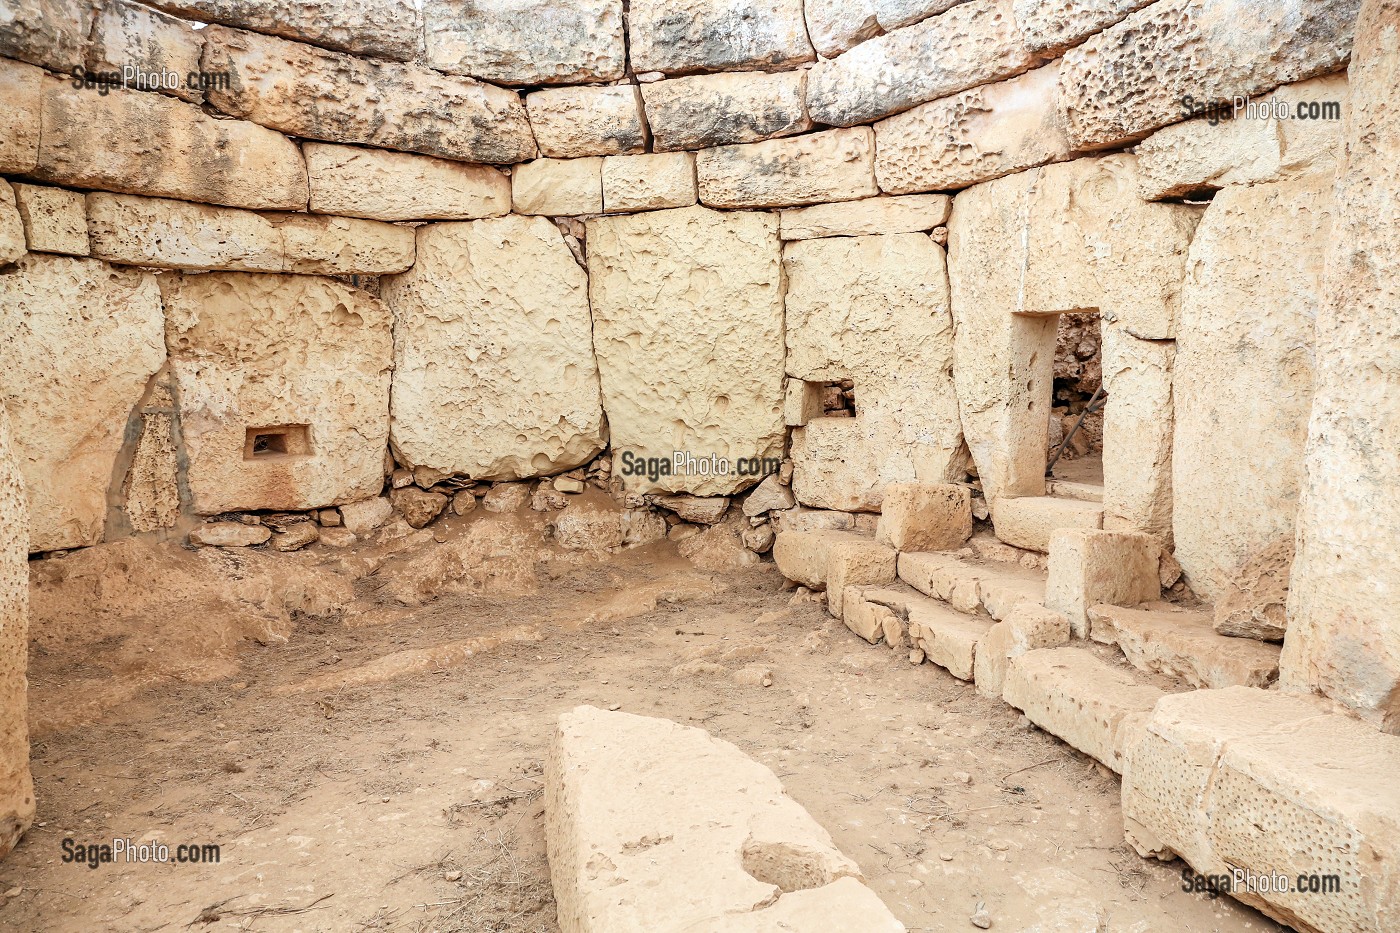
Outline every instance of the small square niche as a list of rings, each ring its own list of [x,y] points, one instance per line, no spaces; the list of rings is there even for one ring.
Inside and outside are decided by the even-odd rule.
[[[310,429],[308,425],[301,425],[283,425],[247,428],[243,455],[245,461],[284,459],[290,457],[311,455]]]

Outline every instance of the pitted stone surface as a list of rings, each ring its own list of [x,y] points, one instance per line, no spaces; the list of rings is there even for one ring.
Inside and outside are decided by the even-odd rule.
[[[297,0],[293,2],[269,2],[265,0],[154,0],[150,5],[186,18],[252,30],[340,51],[401,61],[413,61],[422,54],[423,19],[419,4],[411,0],[357,0],[353,4],[334,0]]]
[[[873,168],[875,141],[873,130],[863,127],[810,134],[793,138],[707,149],[696,154],[700,203],[713,207],[734,208],[781,207],[867,198],[878,194]]]
[[[513,209],[517,214],[559,216],[572,216],[603,213],[603,189],[602,174],[604,159],[599,156],[573,159],[539,159],[514,167],[511,180]]]
[[[694,153],[658,153],[604,158],[602,170],[603,209],[608,213],[677,208],[696,205],[698,197]]]
[[[582,83],[617,80],[624,75],[623,0],[572,0],[568,4],[550,0],[427,0],[424,4],[427,56],[431,67],[454,74],[468,75],[495,83],[521,85]]]
[[[1131,607],[1160,598],[1160,576],[1161,544],[1153,535],[1133,532],[1092,531],[1063,528],[1053,532],[1050,538],[1050,555],[1045,604],[1048,608],[1061,612],[1069,619],[1076,637],[1087,637],[1090,632],[1089,609],[1102,603]]]
[[[28,704],[27,693],[28,624],[27,507],[17,450],[5,404],[0,402],[0,858],[8,854],[33,821],[36,809],[29,760]]]
[[[91,28],[93,14],[92,5],[82,0],[8,0],[0,10],[0,57],[17,60],[66,74],[76,65],[81,64]]]
[[[641,153],[647,147],[638,89],[631,85],[622,86],[554,88],[534,92],[525,97],[529,120],[542,155],[557,158]]]
[[[425,220],[467,220],[504,215],[511,210],[511,180],[496,168],[450,161],[426,156],[340,145],[306,142],[303,146],[310,186],[310,208],[313,212],[390,221]]]
[[[0,58],[0,172],[27,173],[33,170],[37,162],[40,141],[42,69],[16,61]]]
[[[782,238],[786,241],[845,236],[859,236],[929,231],[947,222],[952,199],[943,194],[921,194],[895,197],[879,197],[786,210],[780,213]]]
[[[198,82],[191,84],[187,77],[198,74],[204,44],[201,33],[182,20],[124,0],[105,3],[96,16],[92,43],[88,49],[85,64],[89,72],[123,76],[123,68],[134,67],[142,74],[162,75],[160,91],[190,102],[202,103],[204,90]],[[127,86],[142,90],[156,90],[149,87],[144,88],[133,78]],[[164,82],[165,73],[177,76],[177,82]],[[165,87],[164,83],[177,83],[176,88]]]
[[[8,182],[0,180],[0,266],[5,266],[15,262],[27,253],[27,239],[23,219],[20,212],[15,190]]]
[[[1014,15],[1030,47],[1039,52],[1058,52],[1079,44],[1091,36],[1120,21],[1129,14],[1150,4],[1155,0],[1014,0]]]
[[[82,193],[60,188],[30,185],[15,183],[13,187],[29,250],[83,256],[89,254],[89,240],[84,197]]]
[[[641,92],[656,151],[689,150],[757,141],[804,132],[812,127],[805,108],[806,71],[771,73],[750,71],[682,77],[641,85]]]
[[[1168,604],[1152,604],[1137,608],[1103,605],[1091,607],[1089,613],[1093,640],[1118,645],[1130,663],[1141,670],[1166,674],[1197,688],[1220,689],[1232,686],[1267,688],[1277,679],[1279,648],[1249,639],[1225,637],[1214,632],[1209,614],[1179,610]]]
[[[881,30],[873,0],[804,0],[803,8],[808,34],[817,52],[826,58],[833,58],[864,41],[880,34]]]
[[[804,24],[802,0],[632,0],[629,19],[631,63],[636,71],[678,74],[759,68],[777,71],[816,59]]]

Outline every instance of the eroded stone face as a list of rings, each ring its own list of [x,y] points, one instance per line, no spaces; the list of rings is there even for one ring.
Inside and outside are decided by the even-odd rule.
[[[640,153],[646,149],[646,136],[641,113],[641,102],[636,88],[631,85],[547,89],[529,94],[526,101],[531,126],[543,155],[558,158]]]
[[[624,75],[625,57],[621,0],[575,0],[566,4],[548,0],[428,0],[424,5],[428,62],[436,69],[498,83],[521,85],[579,83],[616,80]]]
[[[781,70],[816,58],[807,36],[801,0],[635,0],[630,9],[629,31],[631,60],[635,71],[679,74],[758,68]]]
[[[40,129],[42,70],[36,67],[0,58],[0,172],[28,173],[35,167],[38,158]]]
[[[156,0],[151,5],[182,17],[265,33],[340,51],[401,61],[412,61],[421,54],[423,18],[418,4],[410,0],[357,0],[353,4],[336,0],[297,0],[293,2],[268,2],[264,0]]]
[[[28,602],[27,534],[28,519],[19,458],[5,404],[0,404],[0,858],[9,853],[34,820],[35,804],[29,758],[27,711]]]
[[[804,132],[813,126],[806,112],[804,97],[806,73],[802,71],[771,73],[751,71],[675,78],[642,85],[641,89],[656,151],[692,150],[724,145],[752,142]]]
[[[24,235],[30,250],[84,256],[89,253],[89,244],[84,197],[81,193],[60,188],[15,184],[14,188],[17,204],[24,228]]]
[[[14,188],[7,182],[0,180],[0,265],[7,265],[16,261],[25,255],[27,248],[26,234],[22,217]]]
[[[677,153],[643,154],[603,159],[602,174],[603,207],[608,213],[686,207],[698,202],[694,153]]]
[[[596,365],[593,354],[587,276],[575,261],[557,228],[546,218],[509,217],[472,222],[429,225],[418,230],[419,259],[408,273],[382,280],[382,297],[396,317],[392,441],[400,462],[490,481],[513,480],[566,470],[590,461],[607,442]]]
[[[0,321],[10,350],[0,384],[0,392],[12,416],[29,505],[29,546],[33,552],[87,546],[101,542],[110,490],[127,423],[165,357],[161,301],[155,277],[148,273],[118,269],[94,260],[32,254],[20,260],[16,271],[0,277]]]
[[[510,211],[511,197],[510,179],[496,168],[390,151],[309,142],[302,144],[310,186],[310,210],[319,213],[393,221],[418,220],[465,220],[502,215]]]
[[[599,156],[574,159],[540,159],[513,167],[511,180],[513,209],[517,214],[557,216],[572,216],[601,213],[603,209],[603,187],[602,176],[604,159]]]
[[[880,34],[881,30],[873,0],[804,0],[804,12],[808,34],[817,51],[825,58],[833,58],[862,42]]]
[[[941,193],[892,197],[880,197],[788,210],[781,213],[781,230],[784,241],[830,237],[892,234],[931,230],[945,223],[951,208],[951,199]]]
[[[853,200],[878,194],[873,170],[874,134],[869,128],[860,127],[742,145],[720,147],[699,152],[696,161],[700,200],[705,206],[734,208],[780,207]]]
[[[88,72],[125,77],[123,68],[136,67],[141,75],[158,75],[159,87],[153,87],[144,77],[139,84],[133,77],[128,86],[141,90],[158,90],[184,100],[198,103],[203,100],[204,89],[197,82],[192,85],[187,76],[198,73],[204,43],[200,32],[193,29],[189,23],[125,0],[116,0],[104,5],[96,17],[92,43],[87,52],[86,64]],[[177,76],[176,86],[168,88],[165,73]]]
[[[1150,4],[1153,0],[1061,0],[1055,3],[1045,0],[1014,0],[1014,16],[1026,37],[1027,45],[1039,52],[1058,52],[1076,45],[1098,32],[1120,21],[1129,14]]]
[[[380,492],[389,425],[389,385],[392,356],[390,313],[379,301],[361,291],[326,278],[230,272],[163,276],[160,284],[166,312],[166,339],[174,372],[194,512],[205,515],[254,509],[303,510],[355,502]]]
[[[1102,369],[1104,385],[1111,400],[1104,414],[1103,468],[1104,472],[1104,530],[1146,532],[1170,548],[1173,541],[1172,518],[1173,501],[1172,456],[1174,429],[1174,363],[1178,347],[1174,341],[1137,339],[1119,325],[1102,326]]]
[[[739,475],[739,461],[757,457],[780,457],[784,438],[782,419],[784,344],[778,218],[763,213],[725,213],[693,208],[593,219],[588,222],[589,285],[594,319],[594,339],[615,454],[613,473],[635,490],[727,495],[756,484],[763,475]],[[677,451],[689,456],[687,473],[647,475],[647,460],[672,460]],[[728,464],[728,475],[703,474],[699,463],[713,457]]]
[[[92,7],[82,0],[15,0],[0,7],[0,56],[44,67],[56,72],[66,73],[75,65],[81,64],[93,17]]]

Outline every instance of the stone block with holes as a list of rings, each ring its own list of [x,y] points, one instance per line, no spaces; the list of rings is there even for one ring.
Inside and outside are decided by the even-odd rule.
[[[1045,605],[1066,615],[1077,638],[1089,635],[1089,608],[1100,604],[1131,607],[1157,599],[1161,596],[1160,572],[1161,546],[1154,536],[1137,532],[1116,532],[1062,528],[1053,533],[1050,540],[1050,558]]]
[[[972,529],[971,493],[965,486],[949,484],[902,483],[886,486],[875,539],[900,551],[946,551],[960,549],[971,538]]]

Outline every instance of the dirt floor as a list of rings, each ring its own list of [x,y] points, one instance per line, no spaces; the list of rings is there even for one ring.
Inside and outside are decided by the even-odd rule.
[[[320,567],[354,580],[343,605],[283,613],[264,598],[261,621],[228,626],[221,610],[173,588],[185,611],[113,618],[101,608],[126,590],[154,598],[135,578],[154,571],[124,558],[121,581],[87,601],[73,596],[77,569],[56,575],[37,561],[36,648],[32,665],[38,822],[0,869],[0,928],[7,930],[377,930],[530,933],[556,930],[543,837],[541,771],[546,739],[557,713],[584,703],[703,726],[766,764],[862,868],[870,885],[912,931],[965,931],[981,903],[998,931],[1275,931],[1280,927],[1236,903],[1181,891],[1181,865],[1143,861],[1121,839],[1117,780],[1096,764],[939,669],[860,641],[811,600],[796,600],[770,563],[746,569],[698,569],[665,543],[599,559],[515,557],[511,573],[481,573],[494,552],[471,545],[444,564],[441,553],[466,539],[539,546],[524,518],[519,526],[475,524],[372,554],[271,555],[256,561],[295,560],[298,573]],[[64,839],[90,845],[116,839],[221,845],[218,864],[65,864]],[[394,570],[426,567],[438,582],[406,596]],[[249,558],[219,565],[245,583],[268,569]],[[166,544],[171,561],[216,560]],[[182,644],[191,657],[162,659]]]

